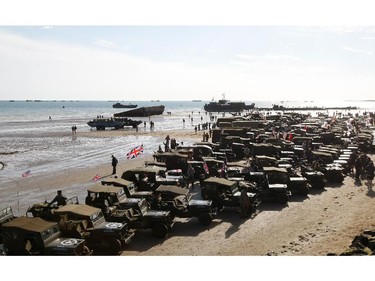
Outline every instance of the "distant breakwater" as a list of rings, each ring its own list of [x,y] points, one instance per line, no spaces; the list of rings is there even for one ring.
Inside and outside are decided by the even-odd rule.
[[[357,110],[360,108],[355,106],[337,107],[320,107],[316,106],[304,107],[287,107],[278,105],[274,105],[271,107],[255,107],[254,109],[258,110],[271,111],[301,111],[314,110],[316,111],[321,110],[319,111],[326,110]]]

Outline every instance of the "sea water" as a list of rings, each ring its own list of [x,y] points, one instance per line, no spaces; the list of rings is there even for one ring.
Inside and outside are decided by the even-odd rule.
[[[121,161],[126,161],[126,154],[137,145],[144,144],[144,157],[152,154],[165,139],[149,134],[139,134],[131,127],[125,127],[124,131],[132,132],[124,136],[103,138],[79,136],[79,132],[89,132],[93,129],[86,123],[100,115],[106,117],[112,117],[114,113],[122,112],[129,109],[111,107],[116,101],[0,101],[0,161],[6,165],[0,172],[0,183],[8,178],[19,178],[23,172],[30,169],[33,175],[103,164],[110,163],[112,153]],[[150,131],[149,125],[151,120],[155,123],[154,131],[164,131],[173,137],[173,130],[189,129],[194,131],[194,126],[201,122],[209,122],[209,116],[203,110],[204,102],[192,102],[184,101],[180,102],[166,101],[161,102],[131,101],[139,107],[146,106],[165,105],[165,110],[163,114],[149,117],[132,117],[131,119],[146,122],[146,129],[141,123],[138,131]],[[77,128],[78,135],[71,134],[71,128],[74,124]],[[189,115],[194,118],[192,123],[189,119]],[[130,103],[125,100],[120,103]]]
[[[127,161],[126,154],[137,145],[144,144],[144,156],[152,155],[165,139],[151,135],[137,135],[134,128],[125,128],[133,133],[125,136],[102,138],[75,136],[71,134],[71,128],[74,124],[79,132],[89,132],[93,129],[86,123],[100,115],[111,117],[115,113],[127,110],[111,107],[115,102],[130,103],[129,101],[0,101],[0,160],[5,166],[0,172],[0,185],[10,179],[17,179],[27,170],[31,171],[33,175],[50,173],[72,169],[81,168],[109,163],[111,154],[116,155],[120,161]],[[209,121],[209,115],[204,111],[203,106],[208,101],[161,101],[157,102],[145,101],[130,101],[139,107],[146,106],[165,105],[165,110],[163,114],[149,117],[133,117],[132,119],[148,122],[145,129],[141,123],[138,130],[149,130],[149,123],[151,119],[155,124],[155,131],[165,131],[165,135],[170,134],[172,138],[174,130],[188,129],[194,131],[195,125]],[[363,111],[373,111],[375,107],[375,101],[344,101],[340,102],[286,101],[262,101],[254,103],[256,107],[271,107],[274,103],[288,107],[309,106],[340,107],[357,106]],[[185,140],[178,140],[188,144]],[[251,100],[245,103],[251,104]],[[184,126],[183,119],[186,121]]]

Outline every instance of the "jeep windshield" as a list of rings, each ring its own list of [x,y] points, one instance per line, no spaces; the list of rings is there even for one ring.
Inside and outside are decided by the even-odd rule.
[[[1,210],[0,211],[0,222],[5,218],[6,218],[13,215],[12,209],[10,206],[5,208]]]
[[[146,200],[142,200],[138,203],[140,204],[138,205],[143,215],[144,214],[148,211],[148,204]]]
[[[54,235],[54,234],[59,233],[58,225],[54,225],[56,226],[53,226],[46,230],[41,233],[41,236],[43,240],[45,240],[49,238]]]
[[[94,224],[98,221],[104,218],[104,216],[102,212],[100,211],[99,211],[95,213],[90,216],[90,219],[93,223]]]

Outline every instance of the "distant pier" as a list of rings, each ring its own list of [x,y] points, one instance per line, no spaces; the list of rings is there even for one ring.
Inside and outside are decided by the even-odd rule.
[[[258,110],[271,111],[314,111],[333,110],[357,110],[360,108],[355,106],[337,107],[321,107],[317,106],[297,107],[289,107],[278,105],[274,105],[271,107],[255,107],[254,109]]]

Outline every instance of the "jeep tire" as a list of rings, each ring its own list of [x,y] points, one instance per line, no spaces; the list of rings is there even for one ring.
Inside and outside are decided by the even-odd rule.
[[[212,216],[211,214],[207,212],[208,213],[203,213],[199,214],[198,219],[199,219],[199,223],[204,226],[209,226],[211,224],[212,220]]]
[[[162,223],[154,223],[152,227],[153,235],[156,237],[161,238],[165,238],[168,234],[168,228],[166,224]]]
[[[277,201],[282,204],[286,204],[289,200],[288,195],[284,193],[281,193],[277,195]]]

